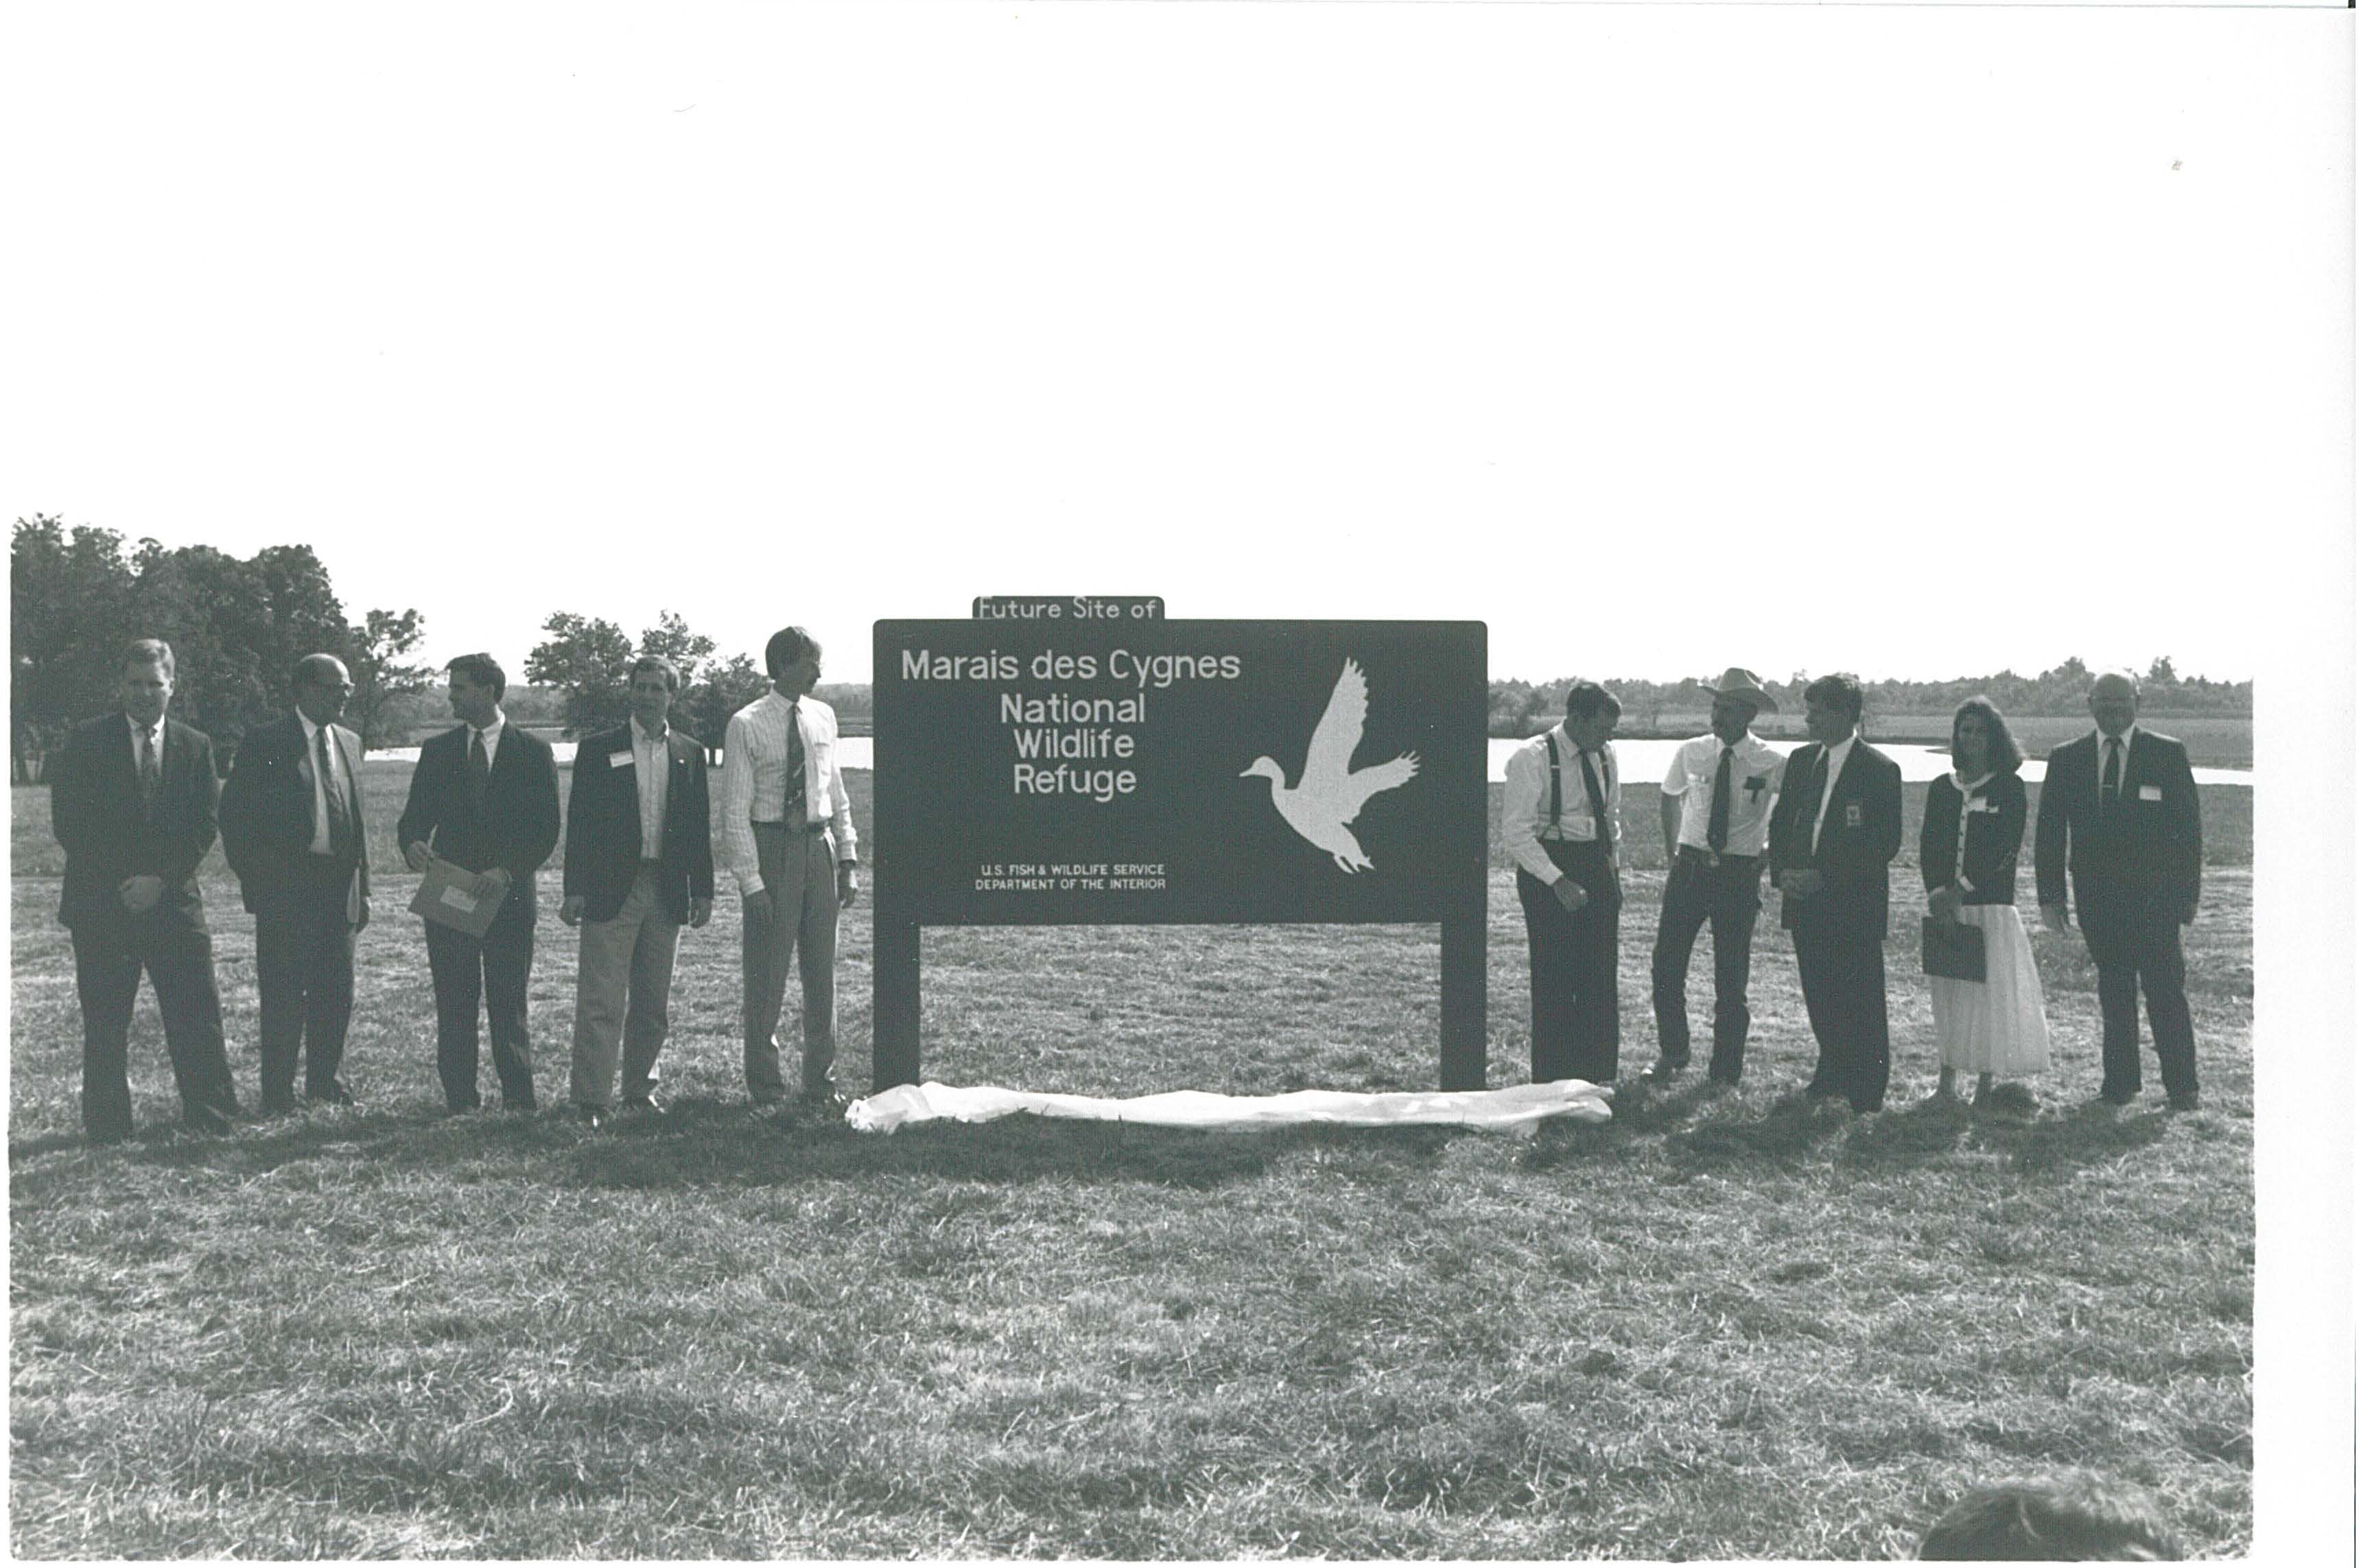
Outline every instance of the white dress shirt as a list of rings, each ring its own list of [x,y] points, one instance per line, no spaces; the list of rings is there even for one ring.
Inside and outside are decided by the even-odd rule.
[[[663,849],[670,757],[668,744],[669,728],[652,733],[645,731],[636,715],[629,722],[638,810],[642,838],[641,859],[652,861],[660,859]]]
[[[2118,738],[2121,746],[2119,777],[2116,780],[2117,786],[2126,779],[2129,758],[2137,729],[2137,724],[2134,722],[2125,728]],[[2096,732],[2097,750],[2097,782],[2101,801],[2105,782],[2107,765],[2107,747],[2116,737],[2108,736],[2101,729]]]
[[[826,822],[832,828],[836,860],[855,863],[858,854],[848,794],[835,758],[836,720],[832,706],[808,695],[792,703],[774,690],[732,716],[725,732],[723,765],[723,854],[742,894],[764,890],[752,823],[782,822],[799,832],[812,822]],[[788,761],[787,730],[790,713],[799,729],[804,760],[805,800],[791,804],[785,800]]]
[[[468,744],[472,750],[474,735],[480,735],[484,742],[487,773],[496,763],[496,757],[506,724],[504,712],[495,709],[494,717],[490,724],[482,730],[471,733]]]
[[[1835,785],[1858,738],[1856,729],[1842,742],[1825,750],[1821,761],[1824,781],[1821,789],[1810,843],[1812,856],[1818,854],[1821,833],[1835,790]]]
[[[1502,843],[1517,865],[1545,884],[1552,886],[1563,876],[1541,846],[1541,841],[1595,842],[1599,832],[1581,768],[1581,752],[1561,724],[1527,742],[1510,756],[1506,767],[1501,824]],[[1600,788],[1610,817],[1619,813],[1620,769],[1610,741],[1595,756]],[[1556,745],[1561,811],[1552,819],[1549,811],[1549,742]]]
[[[126,713],[125,716],[133,743],[133,758],[136,774],[140,765],[140,740],[144,735],[155,759],[159,781],[162,770],[162,751],[165,720],[161,715],[153,725],[143,725]]]
[[[321,754],[318,737],[321,728],[299,710],[297,714],[303,732],[307,757],[313,774],[312,808],[314,829],[310,846],[311,853],[324,855],[331,853],[329,791],[330,787],[342,788],[342,774],[328,777],[318,765]],[[338,745],[332,732],[327,746],[330,772],[340,767]]]
[[[1766,851],[1768,816],[1783,778],[1786,757],[1747,731],[1733,747],[1727,835],[1722,854],[1756,857]],[[1708,853],[1710,818],[1716,775],[1723,746],[1717,735],[1706,734],[1680,745],[1661,786],[1663,794],[1681,797],[1678,844]]]

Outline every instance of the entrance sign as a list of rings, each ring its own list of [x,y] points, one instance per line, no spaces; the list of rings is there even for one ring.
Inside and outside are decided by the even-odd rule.
[[[1486,634],[1482,623],[1118,619],[888,621],[875,626],[875,1087],[918,1082],[919,931],[927,924],[1435,922],[1441,926],[1441,1088],[1481,1088],[1484,1071],[1484,951],[1487,880]]]

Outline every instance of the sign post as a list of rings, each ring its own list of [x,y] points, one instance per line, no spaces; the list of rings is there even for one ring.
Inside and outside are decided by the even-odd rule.
[[[1126,615],[1108,620],[882,621],[875,626],[875,1086],[919,1082],[922,927],[940,924],[1437,923],[1440,926],[1440,1088],[1483,1088],[1487,860],[1486,636],[1481,622],[1173,621]]]

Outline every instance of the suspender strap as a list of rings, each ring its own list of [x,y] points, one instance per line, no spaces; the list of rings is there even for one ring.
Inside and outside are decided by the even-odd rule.
[[[1549,748],[1549,825],[1560,834],[1562,830],[1561,818],[1561,779],[1558,749],[1552,730],[1546,735]]]

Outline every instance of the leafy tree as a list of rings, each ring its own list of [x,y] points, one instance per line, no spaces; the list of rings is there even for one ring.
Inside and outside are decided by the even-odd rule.
[[[703,676],[705,663],[715,650],[714,639],[691,631],[678,613],[668,610],[660,612],[657,626],[642,631],[638,653],[668,658],[679,669],[683,693]]]
[[[628,713],[627,687],[629,663],[634,656],[633,643],[614,622],[560,611],[547,617],[542,629],[549,635],[527,656],[526,675],[534,683],[555,687],[564,691],[566,733],[575,737],[621,722]]]
[[[711,751],[723,744],[728,718],[741,708],[758,699],[772,684],[764,670],[750,656],[741,653],[710,668],[695,685],[684,690],[673,711],[676,721]]]
[[[397,698],[430,691],[437,683],[437,672],[427,664],[404,661],[422,641],[424,619],[415,608],[397,613],[379,609],[367,610],[363,626],[355,628],[344,653],[355,687],[346,711],[347,720],[359,734],[364,750],[389,744],[391,731],[389,704]]]
[[[69,534],[59,517],[38,515],[15,522],[11,556],[12,776],[19,782],[33,781],[43,753],[60,743],[72,724],[106,707],[118,682],[121,649],[133,637],[129,607],[137,575],[122,535],[111,530],[78,525]]]

